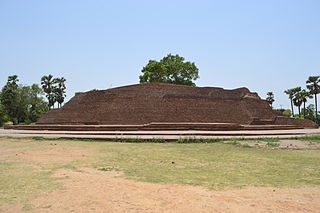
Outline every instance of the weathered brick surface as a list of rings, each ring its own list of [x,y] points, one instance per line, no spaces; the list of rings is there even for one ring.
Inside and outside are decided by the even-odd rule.
[[[318,128],[318,125],[314,122],[310,120],[307,119],[291,118],[283,116],[277,116],[275,121],[274,124],[277,125],[289,125],[302,126],[306,128]]]
[[[90,125],[133,125],[146,124],[154,122],[167,123],[233,123],[246,125],[253,124],[274,124],[277,116],[265,100],[262,100],[256,93],[252,93],[246,88],[241,88],[233,90],[225,90],[221,88],[205,87],[195,87],[167,84],[151,83],[133,85],[106,90],[86,92],[75,96],[60,109],[52,110],[40,119],[37,124],[71,124],[81,125],[85,124]],[[295,125],[299,126],[299,122],[295,122]]]

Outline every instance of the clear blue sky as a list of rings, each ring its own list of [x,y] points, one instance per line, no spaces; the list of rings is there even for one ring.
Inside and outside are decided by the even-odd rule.
[[[0,0],[0,87],[4,85],[8,76],[15,74],[19,76],[20,82],[25,84],[38,83],[43,75],[52,74],[56,77],[64,76],[67,80],[67,90],[68,100],[76,92],[107,88],[138,83],[138,77],[143,66],[151,59],[159,60],[168,53],[179,54],[198,66],[201,78],[196,82],[198,86],[209,86],[229,88],[247,87],[264,98],[267,91],[274,91],[276,100],[275,107],[289,107],[289,102],[283,90],[298,86],[304,86],[308,75],[320,75],[320,0],[218,0],[163,0],[159,1],[145,0],[22,0]]]

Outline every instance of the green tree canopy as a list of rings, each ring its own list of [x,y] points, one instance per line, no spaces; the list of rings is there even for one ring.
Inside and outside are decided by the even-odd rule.
[[[48,105],[45,101],[43,97],[44,93],[42,89],[43,88],[40,88],[38,84],[32,84],[34,85],[24,87],[25,99],[24,97],[26,109],[26,116],[24,122],[28,122],[27,123],[36,121],[44,114],[49,110]]]
[[[275,101],[273,92],[269,92],[268,91],[266,101],[270,104],[271,108],[274,101]]]
[[[303,102],[303,98],[301,94],[301,87],[296,87],[295,89],[294,87],[294,92],[295,90],[293,101],[294,105],[298,107],[298,108],[299,118],[301,114],[301,110],[300,109]]]
[[[317,98],[317,94],[319,94],[320,92],[320,76],[310,76],[306,82],[307,86],[308,90],[309,88],[310,94],[314,95],[315,101],[315,113],[316,119],[318,122],[318,109]]]
[[[303,110],[303,114],[304,114],[306,119],[312,120],[316,122],[318,122],[315,115],[316,114],[315,107],[313,104],[310,104],[309,106],[304,109]],[[318,115],[319,118],[319,113],[317,113]]]
[[[46,96],[48,100],[48,104],[49,108],[54,107],[55,103],[58,102],[58,107],[61,107],[62,103],[63,103],[66,96],[65,94],[66,92],[66,87],[65,85],[66,79],[62,77],[60,78],[55,78],[50,74],[47,76],[43,76],[41,79],[41,83],[43,90],[46,94]]]
[[[55,87],[54,89],[55,80],[51,74],[47,75],[49,76],[43,76],[41,79],[41,83],[43,91],[46,93],[46,96],[48,100],[48,105],[50,109],[54,104],[56,102],[54,92]]]
[[[58,108],[60,108],[62,104],[63,103],[66,96],[65,94],[66,92],[66,87],[65,85],[66,79],[62,77],[61,78],[57,78],[55,79],[56,85],[54,91],[56,99],[56,100],[58,103]]]
[[[14,76],[9,76],[6,84],[2,89],[0,99],[1,103],[3,106],[5,112],[11,119],[14,123],[18,123],[18,117],[17,119],[19,108],[18,98],[19,94],[18,89],[19,85],[16,83],[19,81],[17,75],[12,75]]]
[[[5,108],[0,101],[0,126],[2,126],[5,122],[10,121],[10,117],[8,116]]]
[[[141,71],[143,74],[139,76],[140,80],[140,83],[155,82],[164,83],[179,84],[184,85],[195,86],[195,83],[193,82],[199,78],[198,72],[198,68],[196,66],[194,62],[185,61],[185,60],[182,56],[169,54],[159,61],[151,60],[148,63]]]
[[[300,96],[303,103],[303,115],[305,119],[306,115],[306,103],[308,99],[308,98],[312,98],[312,95],[309,93],[311,92],[309,92],[304,89],[302,91],[301,89]]]
[[[18,80],[18,76],[9,76],[7,83],[2,89],[0,97],[0,125],[7,121],[11,121],[15,124],[23,122],[28,123],[34,122],[49,110],[47,104],[43,99],[43,91],[36,83],[31,86],[25,86],[17,84]]]

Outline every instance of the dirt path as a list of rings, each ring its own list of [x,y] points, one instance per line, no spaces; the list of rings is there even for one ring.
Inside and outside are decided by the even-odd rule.
[[[319,212],[320,206],[320,188],[290,189],[264,188],[250,188],[239,190],[215,191],[209,191],[201,187],[184,186],[180,185],[144,183],[125,179],[119,176],[120,174],[113,171],[105,172],[90,168],[83,168],[79,171],[69,170],[63,169],[56,172],[55,176],[63,178],[60,182],[63,184],[63,188],[49,193],[44,193],[34,199],[29,200],[26,204],[20,204],[6,207],[4,212],[22,212],[22,209],[27,207],[30,212],[106,212],[110,213],[127,212],[186,212],[190,213],[211,212]]]

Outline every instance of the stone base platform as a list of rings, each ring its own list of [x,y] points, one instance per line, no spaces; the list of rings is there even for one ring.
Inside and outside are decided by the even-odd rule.
[[[19,137],[32,137],[55,138],[66,138],[81,139],[104,140],[112,141],[114,139],[136,139],[145,140],[156,139],[160,139],[168,141],[174,141],[180,138],[224,138],[222,139],[231,138],[292,138],[303,137],[307,135],[320,135],[320,129],[298,129],[276,130],[246,130],[224,131],[197,131],[193,130],[157,131],[92,131],[61,131],[57,130],[53,131],[47,130],[24,130],[4,129],[0,129],[0,136]]]
[[[242,125],[235,123],[148,123],[150,124],[138,125],[57,125],[41,125],[37,124],[29,125],[5,125],[4,129],[25,130],[40,130],[63,131],[164,131],[168,130],[173,131],[189,130],[212,131],[229,131],[252,130],[284,130],[299,129],[303,129],[303,127],[296,126],[292,125]]]

